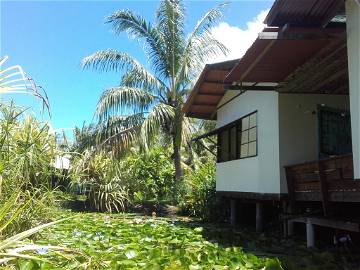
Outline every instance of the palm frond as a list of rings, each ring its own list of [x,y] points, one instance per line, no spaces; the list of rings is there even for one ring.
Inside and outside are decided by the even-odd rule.
[[[96,131],[95,131],[97,139],[98,142],[101,143],[107,140],[112,137],[116,137],[117,134],[120,134],[125,131],[133,127],[139,127],[143,122],[145,118],[145,114],[143,113],[135,113],[135,114],[123,116],[114,116],[107,119],[107,121],[100,122],[96,127]]]
[[[147,109],[157,101],[159,101],[159,97],[152,94],[139,88],[125,87],[115,87],[105,91],[100,98],[97,106],[96,113],[100,120],[105,119],[112,115],[113,113],[122,112],[130,109],[134,112],[142,112]]]
[[[181,63],[182,55],[184,48],[185,33],[184,26],[184,17],[185,9],[182,1],[178,0],[165,0],[161,1],[160,5],[157,11],[157,27],[162,36],[164,41],[167,41],[164,43],[166,54],[166,63],[169,75],[170,78],[174,78],[177,73]]]
[[[139,141],[139,134],[142,123],[143,124],[145,117],[144,113],[137,113],[132,115],[122,116],[117,116],[111,117],[104,123],[106,124],[101,123],[98,125],[96,133],[97,141],[97,147],[99,150],[104,149],[110,150],[116,155],[120,155],[130,149],[130,147]]]
[[[187,40],[187,43],[183,53],[182,63],[179,72],[178,76],[180,81],[182,80],[179,78],[188,78],[189,70],[195,63],[195,69],[197,70],[204,65],[204,61],[210,60],[210,57],[216,56],[220,53],[226,53],[227,51],[226,47],[216,39],[212,37],[211,33],[211,29],[216,22],[222,17],[222,10],[228,3],[223,3],[208,11],[199,21]],[[202,54],[205,57],[201,57]]]
[[[175,109],[171,106],[161,103],[159,103],[153,107],[150,113],[149,113],[141,126],[140,135],[140,140],[143,146],[146,148],[150,145],[151,142],[161,131],[162,126],[171,124],[173,122],[175,115]]]
[[[188,118],[189,117],[184,117],[182,125],[182,144],[184,145],[189,144],[193,137],[193,136],[196,131],[195,127],[193,123],[192,119]]]
[[[106,19],[106,23],[110,23],[117,34],[124,32],[128,33],[132,36],[140,39],[144,39],[145,43],[145,50],[148,54],[149,59],[154,68],[157,72],[162,73],[165,77],[169,75],[166,74],[167,70],[164,59],[166,59],[166,53],[163,48],[164,44],[162,37],[157,28],[154,27],[143,18],[143,17],[136,15],[132,12],[128,10],[121,10],[114,13]]]
[[[129,87],[141,88],[153,93],[160,95],[165,95],[163,94],[167,91],[167,87],[165,83],[160,79],[152,74],[140,65],[136,65],[130,70],[124,74],[123,75],[121,79],[121,85]]]
[[[31,95],[41,100],[43,106],[43,110],[46,109],[50,117],[51,116],[50,111],[50,107],[48,97],[46,92],[41,86],[37,85],[33,79],[28,77],[26,73],[23,71],[22,67],[18,65],[12,66],[5,68],[1,67],[5,64],[9,57],[5,56],[0,58],[0,94],[26,94]]]
[[[87,69],[91,68],[102,72],[113,71],[119,71],[124,69],[126,70],[131,68],[138,63],[133,57],[126,53],[111,49],[99,51],[84,58],[83,59],[81,64],[83,69]]]

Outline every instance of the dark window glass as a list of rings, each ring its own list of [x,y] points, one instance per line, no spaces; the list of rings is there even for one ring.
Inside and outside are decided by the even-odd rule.
[[[255,156],[257,155],[257,111],[238,120],[234,123],[230,125],[220,132],[218,136],[218,162],[221,162],[243,158]]]
[[[237,127],[235,126],[230,129],[230,160],[233,160],[237,158],[237,150],[236,146],[237,134]]]
[[[229,159],[229,131],[227,130],[225,130],[220,133],[220,161],[228,161]]]
[[[320,158],[325,158],[334,155],[339,155],[351,153],[352,149],[350,114],[348,111],[339,110],[334,108],[320,106],[318,115],[319,119],[319,130]]]

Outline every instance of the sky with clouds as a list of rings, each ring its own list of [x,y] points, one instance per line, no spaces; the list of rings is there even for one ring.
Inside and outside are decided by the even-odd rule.
[[[92,0],[68,1],[21,0],[23,1],[0,0],[0,55],[9,55],[8,65],[19,64],[40,85],[45,89],[49,97],[52,115],[51,122],[56,129],[82,126],[84,122],[88,123],[92,121],[97,102],[102,92],[106,89],[118,85],[120,77],[117,73],[100,73],[88,70],[82,70],[80,66],[82,58],[99,50],[112,48],[129,53],[143,63],[148,61],[139,43],[128,38],[126,34],[114,35],[109,25],[104,24],[104,18],[119,9],[129,9],[143,16],[149,21],[153,21],[155,12],[159,2],[147,0],[141,1],[111,0],[96,1]],[[214,62],[241,57],[257,36],[264,26],[262,22],[274,0],[235,0],[225,9],[222,21],[216,25],[212,31],[214,36],[228,47],[229,53],[227,57],[220,57],[211,61]],[[216,0],[206,1],[185,1],[187,14],[186,29],[189,33],[203,14],[221,2]],[[41,106],[29,96],[2,96],[2,99],[14,98],[20,105],[33,107],[35,112]],[[44,120],[49,120],[45,114]]]
[[[246,51],[257,37],[259,32],[261,32],[265,26],[263,22],[265,18],[269,11],[269,9],[260,11],[251,21],[246,22],[246,26],[242,28],[237,26],[231,25],[228,23],[223,21],[213,28],[212,33],[215,38],[225,44],[229,51],[229,53],[225,56],[221,56],[210,62],[217,62],[221,61],[234,59],[242,57]]]

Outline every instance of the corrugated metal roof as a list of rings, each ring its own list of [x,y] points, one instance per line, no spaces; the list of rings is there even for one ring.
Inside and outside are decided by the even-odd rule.
[[[345,7],[344,4],[345,0],[276,0],[266,18],[264,22],[266,24],[269,26],[276,26],[280,27],[286,24],[290,24],[292,26],[296,26],[300,27],[304,26],[309,27],[321,27],[327,25],[330,21],[335,15],[344,14]]]
[[[305,64],[319,56],[323,59],[332,54],[333,50],[337,49],[333,42],[342,46],[340,41],[344,38],[344,28],[321,29],[323,28],[310,29],[296,28],[290,28],[280,33],[274,28],[271,33],[267,28],[262,33],[263,37],[256,40],[241,59],[227,63],[226,69],[223,63],[206,66],[202,73],[185,105],[184,110],[187,116],[205,119],[214,119],[216,116],[217,106],[225,93],[226,88],[233,88],[245,90],[266,90],[264,85],[279,85],[275,87],[282,92],[288,91],[286,87],[290,81],[286,80],[297,70]],[[339,71],[335,74],[333,74],[334,78],[330,77],[324,85],[318,87],[317,92],[324,92],[327,86],[333,82],[339,82],[342,84],[336,89],[329,88],[328,91],[335,93],[339,89],[346,92],[346,84],[343,79],[346,74],[343,70]],[[342,66],[346,66],[347,62],[347,58],[343,48],[338,52],[339,58],[334,60],[332,64],[327,65],[327,69],[331,71],[337,65]],[[219,75],[214,82],[209,80],[213,73]],[[307,91],[311,92],[312,88],[304,90],[298,89],[291,92]],[[321,76],[322,69],[315,69]],[[306,80],[307,74],[301,76]],[[240,86],[232,85],[237,82]],[[270,87],[272,91],[276,88]],[[230,72],[231,65],[233,67]]]
[[[257,83],[262,82],[277,83],[283,81],[294,69],[303,64],[321,49],[330,43],[330,40],[259,40],[259,39],[254,42],[253,46],[249,49],[237,66],[230,72],[226,79],[226,81],[230,83],[235,81],[242,82],[250,82]]]

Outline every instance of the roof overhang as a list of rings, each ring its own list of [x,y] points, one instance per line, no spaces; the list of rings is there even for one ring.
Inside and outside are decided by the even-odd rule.
[[[335,15],[340,15],[345,13],[345,0],[276,0],[269,12],[264,22],[266,24],[269,26],[275,26],[280,27],[286,24],[297,27],[323,27],[327,25]]]
[[[341,27],[328,29],[318,28],[295,28],[286,26],[282,28],[266,28],[259,36],[247,51],[243,57],[228,75],[224,82],[231,83],[238,82],[255,84],[260,83],[280,83],[296,69],[318,53],[322,49],[330,45],[335,40],[342,38],[345,34],[345,28]]]
[[[307,89],[308,93],[312,91],[318,93],[347,93],[347,56],[345,27],[320,28],[315,27],[307,28],[291,27],[287,25],[281,28],[266,28],[259,36],[241,59],[206,66],[203,71],[184,107],[184,111],[187,116],[203,119],[216,119],[217,106],[227,89],[234,90],[275,90],[281,92],[287,92],[298,93]],[[308,80],[310,74],[314,80]],[[214,74],[218,75],[214,81]]]
[[[214,119],[214,112],[216,113],[217,105],[223,96],[226,90],[225,87],[228,84],[223,81],[229,72],[235,65],[240,59],[236,59],[234,60],[228,61],[212,64],[207,64],[204,68],[197,81],[189,97],[184,105],[183,110],[187,116],[199,118],[204,119]]]

